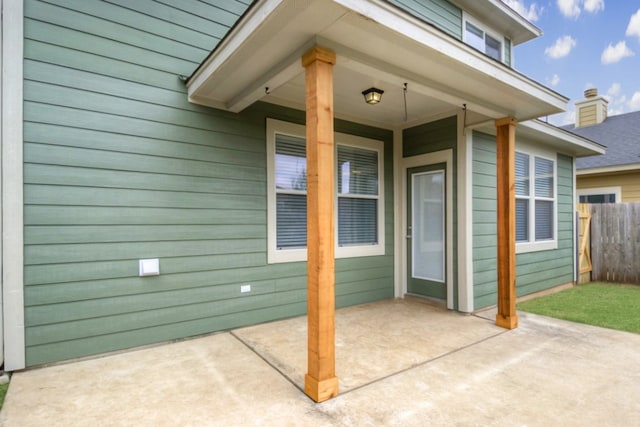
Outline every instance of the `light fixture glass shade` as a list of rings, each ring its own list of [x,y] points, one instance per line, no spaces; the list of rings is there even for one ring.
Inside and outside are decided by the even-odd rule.
[[[373,87],[361,92],[364,97],[366,103],[372,105],[379,103],[381,100],[382,95],[384,91]]]

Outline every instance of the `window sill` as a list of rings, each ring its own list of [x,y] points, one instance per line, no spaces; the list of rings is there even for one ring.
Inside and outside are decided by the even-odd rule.
[[[385,255],[384,244],[378,244],[376,245],[355,246],[345,247],[339,247],[335,249],[335,259],[375,256],[380,256]],[[307,249],[290,249],[288,250],[270,250],[268,254],[267,260],[267,264],[295,262],[307,262]]]
[[[535,252],[542,251],[550,250],[554,250],[558,248],[557,239],[552,241],[530,242],[516,243],[516,254]]]

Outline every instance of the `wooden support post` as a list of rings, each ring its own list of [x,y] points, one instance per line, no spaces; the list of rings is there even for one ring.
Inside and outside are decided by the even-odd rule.
[[[333,66],[336,60],[335,52],[315,46],[302,56],[302,64],[305,69],[306,81],[307,192],[307,259],[308,317],[308,372],[305,377],[305,393],[317,403],[338,396],[338,379],[335,374],[335,270],[334,247],[334,205],[335,195],[333,105]]]
[[[503,118],[495,122],[497,130],[497,228],[498,250],[497,256],[498,284],[498,312],[496,318],[496,325],[509,329],[514,329],[519,324],[516,309],[516,263],[515,242],[516,238],[515,227],[515,135],[516,121],[512,118]]]

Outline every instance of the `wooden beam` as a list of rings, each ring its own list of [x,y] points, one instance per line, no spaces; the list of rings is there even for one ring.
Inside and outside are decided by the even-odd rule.
[[[498,249],[497,253],[498,287],[498,312],[496,316],[496,325],[513,330],[518,324],[518,318],[516,310],[516,264],[515,241],[516,237],[515,230],[515,136],[516,120],[512,118],[504,118],[494,122],[497,129],[497,229]]]
[[[305,68],[306,88],[307,188],[307,254],[308,322],[308,371],[305,377],[305,393],[316,402],[321,402],[338,395],[338,379],[335,374],[335,279],[334,234],[335,167],[334,160],[333,66],[336,59],[334,52],[315,46],[302,56],[302,64]]]

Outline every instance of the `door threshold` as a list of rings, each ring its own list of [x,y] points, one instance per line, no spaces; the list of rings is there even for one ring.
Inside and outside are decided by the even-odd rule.
[[[404,298],[414,300],[422,303],[441,308],[446,308],[446,300],[427,296],[411,293],[405,293]]]

